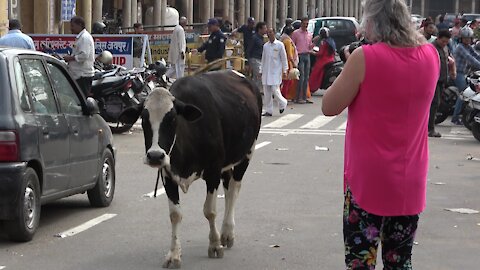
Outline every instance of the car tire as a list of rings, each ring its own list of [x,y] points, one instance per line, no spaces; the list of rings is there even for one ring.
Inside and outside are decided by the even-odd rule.
[[[40,203],[41,192],[37,173],[31,168],[27,168],[22,176],[22,194],[19,199],[15,211],[17,216],[12,220],[8,220],[4,221],[4,227],[10,240],[18,242],[28,242],[32,239],[39,225],[41,209],[41,201]]]
[[[106,207],[110,205],[112,201],[114,196],[115,186],[115,161],[112,152],[108,149],[106,149],[103,154],[102,161],[97,181],[95,187],[87,191],[87,194],[91,205],[95,207]]]

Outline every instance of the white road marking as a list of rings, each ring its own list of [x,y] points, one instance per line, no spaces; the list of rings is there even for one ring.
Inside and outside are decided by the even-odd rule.
[[[299,128],[306,129],[317,129],[324,126],[334,119],[336,117],[329,117],[322,115],[320,115],[313,119],[313,120],[302,126]]]
[[[309,129],[261,129],[260,132],[262,134],[275,134],[284,136],[293,135],[311,135],[332,136],[345,136],[345,130],[331,130]],[[442,134],[441,139],[454,140],[474,140],[473,136],[459,135],[454,135],[456,136],[446,134]]]
[[[335,129],[337,130],[346,130],[347,125],[347,121],[343,122],[340,126]]]
[[[268,141],[267,141],[260,143],[256,144],[255,149],[256,150],[270,144],[272,142]]]
[[[455,135],[471,135],[472,133],[471,131],[465,128],[457,128],[453,127],[455,128],[451,128],[450,134]]]
[[[105,214],[103,215],[88,221],[78,226],[65,231],[54,236],[56,236],[62,238],[73,236],[77,234],[87,230],[99,224],[112,218],[116,216],[118,214]]]
[[[303,114],[288,114],[264,126],[264,128],[280,128],[292,123],[293,122],[297,120],[303,116]]]
[[[165,194],[165,190],[162,186],[162,188],[157,189],[157,196],[159,196],[163,194]],[[154,191],[151,192],[143,195],[142,197],[153,198],[154,196]]]
[[[7,267],[5,266],[0,266],[0,270],[5,269]]]

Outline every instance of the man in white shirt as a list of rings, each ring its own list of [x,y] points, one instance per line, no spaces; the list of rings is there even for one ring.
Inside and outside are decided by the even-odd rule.
[[[181,17],[179,21],[179,25],[176,26],[173,31],[170,44],[168,56],[168,61],[172,67],[167,71],[166,76],[170,78],[174,76],[178,79],[184,76],[185,64],[186,40],[184,27],[185,29],[187,22],[187,17]]]
[[[272,28],[268,28],[267,34],[269,42],[265,43],[263,47],[261,70],[260,70],[264,92],[264,97],[265,111],[261,116],[272,116],[273,110],[273,105],[272,94],[278,102],[279,110],[280,114],[283,113],[287,105],[287,100],[281,95],[280,88],[282,81],[282,74],[286,75],[288,68],[288,62],[284,44],[276,39],[275,32]]]
[[[91,96],[91,86],[94,73],[94,67],[95,56],[94,41],[91,35],[85,28],[85,22],[83,18],[78,16],[76,16],[71,19],[71,32],[77,35],[72,51],[71,55],[64,56],[64,60],[68,63],[69,71],[85,95],[86,96]]]

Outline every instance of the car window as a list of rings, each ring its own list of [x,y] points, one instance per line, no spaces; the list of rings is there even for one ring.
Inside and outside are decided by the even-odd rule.
[[[29,98],[27,89],[25,81],[23,74],[23,71],[20,63],[17,58],[14,63],[15,82],[16,82],[17,93],[20,101],[20,105],[21,109],[25,112],[31,112],[30,98]]]
[[[47,63],[47,67],[50,73],[60,106],[60,109],[62,113],[77,115],[81,115],[83,114],[80,100],[73,87],[70,81],[66,76],[62,69],[54,64],[50,63]]]
[[[36,113],[43,114],[57,114],[58,112],[52,88],[48,79],[46,71],[41,60],[37,59],[21,59],[20,61],[22,68],[25,80],[28,90],[31,94],[32,99],[33,107]]]
[[[332,31],[351,30],[352,30],[356,27],[354,25],[351,21],[345,20],[326,20],[325,25],[327,27]]]

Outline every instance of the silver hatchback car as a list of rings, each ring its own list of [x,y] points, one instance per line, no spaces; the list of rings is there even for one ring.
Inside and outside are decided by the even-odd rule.
[[[99,115],[97,102],[90,98],[86,99],[62,62],[48,55],[39,52],[9,48],[0,48],[0,223],[13,241],[28,241],[32,239],[39,224],[41,205],[48,202],[75,194],[86,192],[92,206],[103,207],[110,205],[115,192],[115,154],[112,134],[108,125]]]

